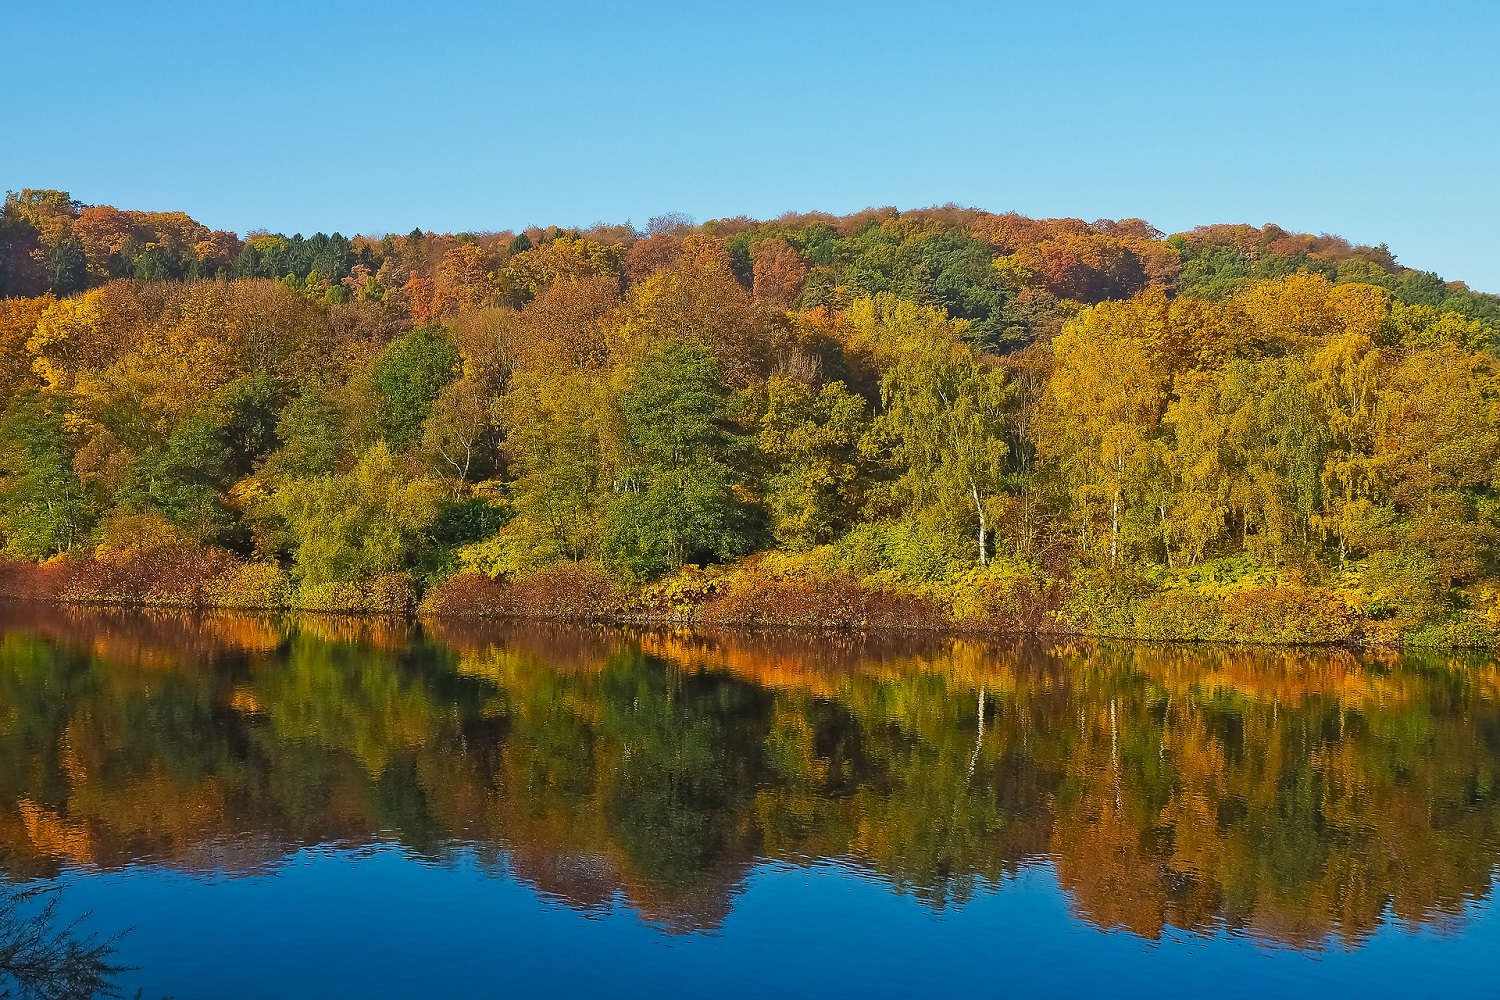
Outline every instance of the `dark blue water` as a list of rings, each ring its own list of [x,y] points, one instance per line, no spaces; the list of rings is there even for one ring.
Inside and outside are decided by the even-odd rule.
[[[152,618],[11,610],[0,643],[0,862],[13,885],[61,885],[64,914],[119,940],[122,989],[177,997],[650,995],[955,996],[1039,994],[1278,996],[1357,991],[1358,996],[1499,995],[1500,926],[1491,904],[1500,846],[1500,709],[1494,665],[1485,659],[1117,647],[887,642],[754,636],[689,637],[541,628],[431,629],[328,621]]]
[[[604,912],[584,915],[522,881],[466,857],[436,867],[389,846],[369,851],[301,851],[273,873],[236,879],[190,878],[153,868],[103,875],[71,875],[75,904],[134,925],[123,956],[144,970],[128,983],[181,997],[353,996],[368,997],[569,995],[876,996],[989,996],[1067,993],[1146,997],[1167,989],[1227,997],[1262,997],[1355,991],[1363,997],[1431,996],[1451,989],[1472,996],[1496,995],[1500,929],[1487,904],[1475,903],[1444,927],[1387,926],[1357,947],[1290,948],[1226,933],[1171,933],[1154,943],[1125,932],[1106,932],[1071,913],[1066,896],[1044,862],[986,889],[956,912],[936,913],[870,872],[828,862],[799,867],[767,862],[747,875],[729,916],[714,930],[675,935],[638,915],[623,899]]]

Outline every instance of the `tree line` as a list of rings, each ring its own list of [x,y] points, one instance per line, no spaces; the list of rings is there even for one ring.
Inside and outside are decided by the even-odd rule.
[[[9,194],[0,221],[0,526],[11,559],[68,568],[64,594],[265,606],[364,607],[373,600],[483,609],[483,595],[541,580],[588,580],[637,610],[694,609],[759,591],[770,608],[845,584],[865,602],[899,597],[949,623],[1009,622],[1028,606],[1030,627],[1185,638],[1349,639],[1488,644],[1500,619],[1495,582],[1498,298],[1399,265],[1389,251],[1265,226],[1208,226],[1168,237],[1139,220],[1035,219],[956,208],[708,221],[663,216],[647,225],[353,238],[211,231],[187,216],[81,205],[60,191]]]

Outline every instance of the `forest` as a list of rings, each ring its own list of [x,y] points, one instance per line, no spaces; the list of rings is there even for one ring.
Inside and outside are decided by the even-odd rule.
[[[1211,225],[1168,236],[1141,220],[1036,219],[956,207],[708,220],[665,215],[646,224],[375,237],[213,232],[182,212],[128,211],[31,188],[6,195],[0,231],[0,595],[65,601],[469,616],[520,615],[708,624],[965,629],[1158,638],[1491,647],[1500,633],[1500,298],[1399,264],[1390,250],[1265,226]]]

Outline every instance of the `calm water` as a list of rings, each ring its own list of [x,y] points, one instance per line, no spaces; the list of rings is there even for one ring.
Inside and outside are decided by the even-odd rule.
[[[985,996],[1087,991],[1119,997],[1175,990],[1262,997],[1357,989],[1360,996],[1497,995],[1500,928],[1492,891],[1500,866],[1500,670],[1487,658],[1146,647],[676,635],[518,625],[421,629],[373,622],[89,614],[11,605],[0,607],[0,867],[14,883],[62,885],[65,909],[102,933],[121,932],[127,987],[175,997],[573,995]]]

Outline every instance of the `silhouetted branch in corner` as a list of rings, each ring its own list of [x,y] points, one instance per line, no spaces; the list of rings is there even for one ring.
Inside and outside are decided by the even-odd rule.
[[[81,917],[62,925],[59,920],[60,890],[51,887],[19,888],[0,882],[0,998],[25,998],[29,1000],[74,1000],[78,998],[122,996],[114,980],[128,968],[113,963],[118,936],[103,939],[80,930]]]

